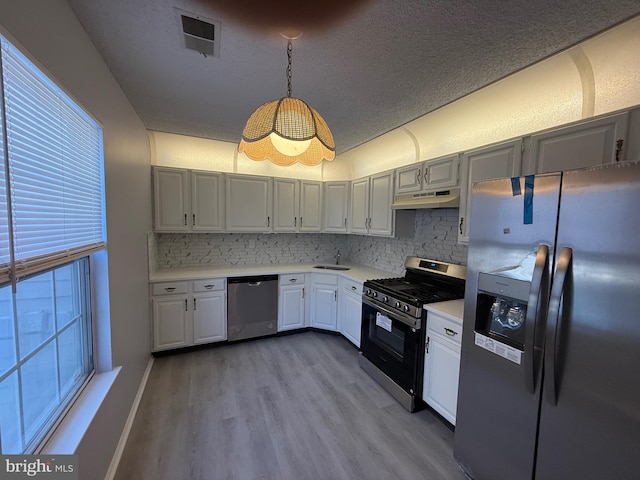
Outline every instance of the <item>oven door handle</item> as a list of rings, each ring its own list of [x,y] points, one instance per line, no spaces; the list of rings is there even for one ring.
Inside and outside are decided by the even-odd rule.
[[[415,318],[405,315],[401,312],[395,312],[378,304],[371,301],[365,296],[363,296],[362,302],[367,305],[372,306],[371,307],[384,313],[388,316],[393,320],[397,320],[404,324],[416,329],[416,330],[421,328],[421,318]]]

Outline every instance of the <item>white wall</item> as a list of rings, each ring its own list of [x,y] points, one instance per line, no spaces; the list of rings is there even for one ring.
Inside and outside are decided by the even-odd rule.
[[[50,73],[54,80],[92,114],[103,126],[104,134],[108,262],[111,327],[111,357],[113,366],[122,366],[120,374],[77,449],[80,459],[80,478],[87,480],[103,480],[150,356],[149,314],[148,309],[147,231],[151,229],[150,153],[146,130],[65,0],[21,0],[0,2],[0,25],[28,56]]]

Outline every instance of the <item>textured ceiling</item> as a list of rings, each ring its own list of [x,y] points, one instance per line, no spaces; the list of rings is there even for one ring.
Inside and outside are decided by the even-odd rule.
[[[371,0],[362,2],[343,17],[325,26],[311,25],[293,44],[293,95],[306,101],[324,117],[333,132],[338,154],[352,148],[634,16],[640,13],[640,0]],[[237,143],[247,118],[261,104],[286,95],[286,39],[268,29],[256,30],[249,27],[246,15],[236,16],[225,6],[243,1],[163,0],[67,0],[148,129],[233,142]],[[176,8],[221,22],[220,58],[208,58],[183,48]]]

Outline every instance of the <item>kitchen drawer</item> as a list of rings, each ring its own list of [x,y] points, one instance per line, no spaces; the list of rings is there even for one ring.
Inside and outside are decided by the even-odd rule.
[[[188,290],[188,282],[164,282],[162,283],[152,283],[152,296],[165,295],[186,294]]]
[[[220,291],[225,290],[226,282],[226,278],[214,278],[210,279],[192,281],[192,289],[194,293],[204,292],[211,291]]]
[[[297,273],[295,274],[284,274],[279,276],[279,285],[283,286],[286,285],[305,284],[305,274],[301,273]]]
[[[339,283],[340,287],[346,291],[351,292],[358,295],[362,295],[363,284],[358,282],[343,278],[340,278]]]
[[[445,338],[458,344],[461,344],[462,330],[462,325],[429,311],[427,318],[427,335],[437,334]]]

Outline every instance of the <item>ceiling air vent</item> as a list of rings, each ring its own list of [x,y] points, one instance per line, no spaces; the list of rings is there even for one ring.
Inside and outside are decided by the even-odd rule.
[[[220,50],[219,46],[220,40],[220,22],[213,21],[194,14],[178,11],[182,32],[183,39],[185,48],[192,50],[201,54],[208,58],[219,58],[220,54]]]

